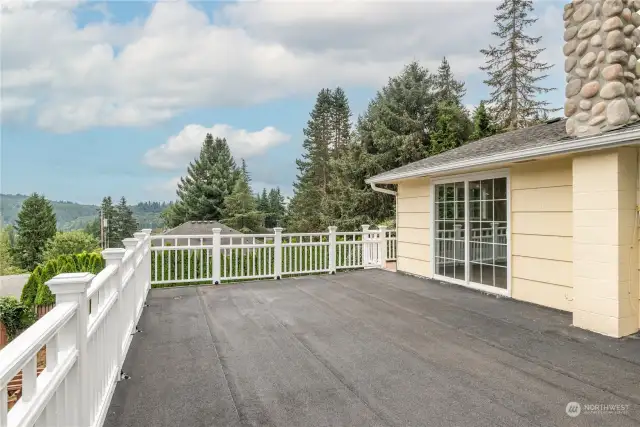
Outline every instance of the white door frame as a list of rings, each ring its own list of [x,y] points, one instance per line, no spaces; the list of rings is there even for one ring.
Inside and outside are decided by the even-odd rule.
[[[490,293],[511,297],[511,222],[512,218],[510,205],[511,201],[510,178],[510,173],[509,169],[499,169],[495,170],[473,173],[463,174],[432,178],[430,182],[431,206],[430,226],[431,234],[430,245],[431,243],[431,253],[432,277],[433,279],[456,284],[470,288]],[[470,269],[469,256],[470,252],[469,213],[469,182],[484,179],[494,179],[497,178],[506,178],[507,216],[507,289],[474,283],[470,281]],[[465,196],[465,280],[456,279],[436,274],[436,265],[435,260],[436,256],[435,233],[436,224],[435,220],[437,205],[436,206],[437,196],[435,190],[435,185],[442,184],[453,183],[456,182],[464,182]]]

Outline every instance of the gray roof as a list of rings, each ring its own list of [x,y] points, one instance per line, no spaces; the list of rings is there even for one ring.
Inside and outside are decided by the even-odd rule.
[[[470,160],[493,157],[513,153],[515,158],[518,152],[553,145],[558,145],[593,137],[594,136],[578,138],[568,136],[565,128],[567,119],[555,119],[543,124],[499,134],[468,143],[452,150],[411,163],[374,176],[368,179],[367,182],[385,182],[385,180],[401,179],[398,175],[405,175],[414,176],[427,175],[429,169],[446,169],[447,165],[453,165]],[[640,122],[620,128],[605,133],[609,135],[639,127]]]
[[[222,229],[221,234],[242,234],[242,233],[216,221],[188,221],[178,226],[163,233],[167,235],[200,235],[211,234],[213,228],[218,228]]]

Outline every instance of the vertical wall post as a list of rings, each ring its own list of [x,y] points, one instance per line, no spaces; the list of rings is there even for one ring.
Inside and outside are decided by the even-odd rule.
[[[336,274],[336,238],[337,226],[328,226],[329,232],[329,274]]]
[[[274,230],[274,278],[277,280],[281,279],[282,265],[282,234],[283,228],[277,226]]]
[[[370,234],[368,234],[370,226],[366,224],[361,226],[363,232],[362,239],[362,248],[363,264],[365,268],[371,264],[372,255],[371,251]]]
[[[378,253],[378,267],[383,269],[386,267],[387,253],[387,227],[384,225],[378,225],[379,232]]]
[[[124,333],[126,329],[122,326],[126,324],[125,307],[123,303],[122,280],[123,276],[122,271],[122,260],[126,250],[119,248],[110,248],[102,250],[102,256],[104,259],[107,267],[112,265],[116,266],[117,269],[111,280],[113,280],[115,284],[115,292],[117,297],[115,310],[116,312],[117,321],[115,341],[117,341],[112,344],[117,346],[117,355],[116,357],[118,369],[121,370],[123,362],[123,343],[125,340]]]
[[[89,426],[90,424],[89,378],[92,361],[88,360],[88,327],[89,305],[87,295],[87,290],[95,275],[88,273],[66,273],[60,274],[45,283],[56,297],[56,303],[74,302],[78,304],[78,309],[76,315],[77,324],[75,329],[75,345],[78,352],[77,369],[77,389],[76,402],[73,406],[77,413],[78,426]],[[63,337],[62,350],[67,350],[66,345],[70,344],[70,337]]]
[[[221,258],[221,228],[213,228],[212,231],[213,235],[212,246],[213,246],[212,253],[212,280],[214,285],[220,284],[221,280],[220,264]]]

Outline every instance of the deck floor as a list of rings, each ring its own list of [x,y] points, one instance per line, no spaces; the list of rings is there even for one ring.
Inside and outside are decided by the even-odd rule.
[[[334,275],[228,285],[152,290],[123,369],[132,377],[118,384],[107,416],[106,427],[177,427],[292,426],[636,426],[640,425],[640,339],[613,340],[571,327],[569,314],[382,270],[367,270]],[[623,413],[596,415],[583,405],[620,404]],[[565,413],[566,404],[573,401],[583,404],[582,414],[572,419]]]

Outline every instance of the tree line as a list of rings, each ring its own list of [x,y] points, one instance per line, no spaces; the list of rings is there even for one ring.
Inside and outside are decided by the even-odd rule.
[[[178,200],[165,213],[166,223],[171,226],[189,220],[219,220],[243,231],[258,231],[263,228],[281,224],[289,231],[307,232],[324,230],[331,224],[345,230],[355,230],[362,224],[376,224],[393,221],[396,201],[387,195],[375,192],[364,183],[366,178],[501,132],[545,122],[553,110],[546,101],[537,99],[538,95],[552,90],[539,85],[551,66],[536,59],[543,49],[536,47],[541,38],[528,36],[524,30],[536,21],[531,0],[503,0],[496,10],[494,35],[500,42],[480,51],[486,56],[486,64],[480,68],[489,75],[485,81],[491,90],[491,97],[470,111],[462,104],[466,93],[465,82],[455,79],[446,56],[434,73],[414,60],[392,78],[376,94],[363,113],[352,123],[352,115],[347,95],[341,87],[320,89],[304,131],[303,154],[296,162],[297,171],[293,196],[285,209],[281,194],[262,193],[252,197],[249,176],[244,160],[238,169],[225,140],[207,135],[198,158],[193,161],[178,185]]]
[[[139,227],[131,209],[123,196],[117,206],[112,205],[111,197],[104,197],[101,209],[107,221],[104,232],[104,241],[98,241],[101,235],[99,218],[89,223],[84,231],[58,231],[56,227],[56,216],[51,202],[42,195],[34,193],[25,199],[18,213],[15,226],[8,225],[0,229],[0,275],[9,274],[15,274],[26,271],[33,271],[37,265],[64,255],[73,255],[85,252],[93,252],[98,250],[102,247],[123,247],[122,240],[128,237],[132,237]]]

